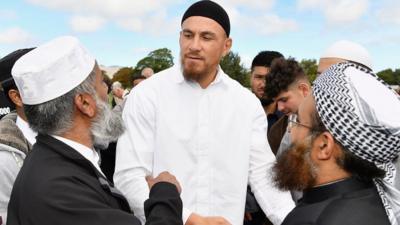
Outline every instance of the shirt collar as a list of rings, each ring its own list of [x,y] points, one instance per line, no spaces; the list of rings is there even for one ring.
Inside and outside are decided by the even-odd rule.
[[[179,65],[180,66],[175,66],[173,71],[174,75],[174,79],[173,80],[177,83],[183,83],[185,80],[183,75],[183,71],[181,66]],[[219,64],[217,70],[218,71],[216,76],[214,80],[212,81],[210,85],[219,84],[217,83],[223,82],[226,77],[224,76],[227,76],[223,71]]]
[[[37,132],[33,131],[29,126],[29,124],[24,120],[21,117],[17,116],[16,123],[17,127],[21,130],[24,136],[28,141],[32,146],[36,141]]]
[[[373,185],[372,181],[364,182],[353,177],[347,179],[325,185],[320,186],[311,188],[304,191],[302,200],[301,198],[299,202],[312,203],[320,202],[333,197],[339,195],[363,189],[372,187]]]
[[[101,170],[99,166],[100,157],[99,156],[97,152],[93,149],[89,148],[86,146],[74,141],[59,136],[53,135],[51,135],[55,138],[69,146],[75,150],[79,153],[85,158],[93,164],[93,165],[100,173],[104,175]]]

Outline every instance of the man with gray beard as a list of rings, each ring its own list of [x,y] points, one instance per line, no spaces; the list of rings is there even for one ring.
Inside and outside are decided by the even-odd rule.
[[[95,148],[106,148],[109,142],[116,140],[124,131],[120,114],[113,112],[107,103],[107,87],[102,79],[101,72],[95,60],[75,37],[59,37],[39,47],[22,57],[16,62],[12,70],[12,74],[21,96],[25,113],[31,128],[38,133],[36,144],[26,159],[15,182],[8,208],[7,224],[24,225],[119,224],[129,224],[140,225],[140,221],[133,215],[125,198],[103,174],[98,164],[99,158]],[[182,224],[182,203],[180,199],[180,187],[175,177],[164,171],[157,178],[147,177],[147,182],[151,191],[145,205],[147,224]]]

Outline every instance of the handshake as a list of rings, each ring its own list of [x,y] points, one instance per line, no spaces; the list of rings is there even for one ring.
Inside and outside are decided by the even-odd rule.
[[[231,225],[225,218],[217,216],[206,216],[208,217],[197,215],[199,214],[192,213],[187,220],[185,224],[186,225]],[[182,190],[180,185],[175,176],[171,174],[168,172],[164,171],[154,178],[151,176],[147,176],[146,179],[150,190],[156,183],[161,182],[166,182],[171,183],[175,185],[180,194]]]

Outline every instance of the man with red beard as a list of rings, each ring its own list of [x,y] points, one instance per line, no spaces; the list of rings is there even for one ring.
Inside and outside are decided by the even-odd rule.
[[[229,17],[225,10],[213,1],[199,1],[190,6],[183,15],[179,40],[180,48],[180,64],[159,73],[144,81],[129,95],[122,115],[127,129],[118,141],[114,181],[127,198],[133,211],[144,219],[143,203],[150,191],[144,179],[146,175],[156,174],[165,170],[174,174],[182,185],[183,215],[183,222],[188,225],[193,224],[228,224],[243,225],[246,191],[246,187],[249,183],[258,203],[269,219],[275,224],[280,224],[285,216],[294,206],[289,193],[280,191],[273,185],[271,169],[275,160],[266,140],[267,125],[266,117],[260,102],[255,95],[225,74],[219,65],[221,58],[229,52],[232,45]]]
[[[303,191],[303,197],[297,206],[285,219],[282,225],[311,224],[336,225],[341,224],[363,224],[370,225],[399,224],[400,216],[400,192],[395,188],[393,182],[396,171],[393,163],[397,158],[400,151],[400,98],[391,88],[368,69],[360,65],[344,62],[331,67],[316,79],[313,86],[313,93],[305,99],[299,108],[297,116],[289,121],[292,146],[279,157],[274,168],[276,184],[282,189]]]
[[[78,224],[93,225],[97,224],[140,225],[140,221],[133,215],[125,198],[103,174],[99,166],[99,157],[95,148],[106,148],[109,142],[114,141],[123,133],[124,128],[120,114],[114,113],[107,103],[107,89],[97,62],[75,37],[66,36],[54,39],[25,54],[16,61],[12,69],[12,75],[21,96],[24,111],[30,127],[38,133],[35,144],[26,158],[14,184],[8,209],[7,225],[65,225]],[[147,183],[151,191],[145,204],[147,220],[147,224],[160,224],[181,225],[182,203],[179,196],[180,187],[174,176],[164,172],[155,178],[147,177]]]

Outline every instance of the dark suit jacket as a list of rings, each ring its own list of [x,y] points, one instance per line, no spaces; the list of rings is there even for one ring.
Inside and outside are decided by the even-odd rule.
[[[387,216],[380,197],[373,182],[363,182],[355,178],[351,178],[346,180],[323,186],[313,188],[304,192],[304,196],[296,207],[285,219],[282,225],[369,225],[391,225]]]
[[[101,162],[100,167],[105,176],[109,179],[108,180],[114,183],[113,178],[114,173],[115,169],[116,153],[116,147],[117,143],[115,142],[111,142],[108,147],[107,149],[101,150],[99,151],[100,155]]]
[[[39,134],[32,151],[27,157],[15,182],[9,203],[7,225],[92,225],[96,224],[140,225],[140,221],[131,213],[127,201],[121,194],[90,162],[69,146],[51,136]],[[145,211],[147,218],[146,224],[171,224],[182,225],[182,203],[176,188],[172,183],[158,183],[151,190],[149,199],[145,203]]]

